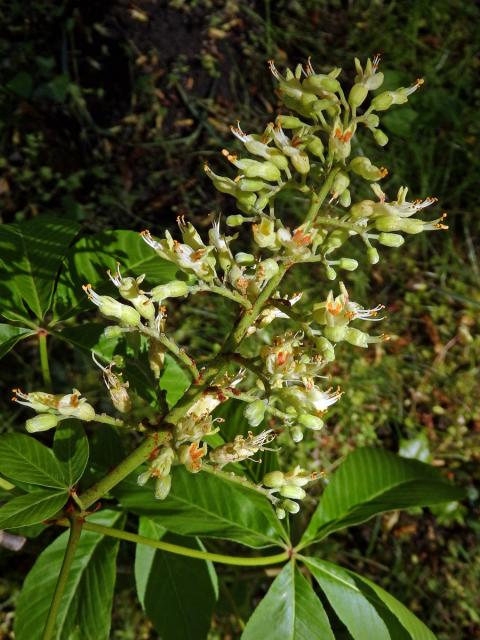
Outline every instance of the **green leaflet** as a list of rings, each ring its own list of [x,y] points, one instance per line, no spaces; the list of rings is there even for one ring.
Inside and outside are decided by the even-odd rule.
[[[63,467],[55,456],[51,449],[37,441],[34,437],[17,433],[8,433],[0,435],[0,473],[12,479],[30,484],[54,488],[67,488],[68,484],[65,479]]]
[[[0,295],[5,302],[1,311],[7,318],[29,317],[22,303],[25,303],[38,319],[42,319],[51,304],[56,282],[56,277],[69,246],[80,228],[76,223],[65,219],[43,215],[25,223],[0,225]]]
[[[36,333],[31,329],[13,326],[8,324],[0,324],[0,359],[4,356],[14,347],[16,343]]]
[[[53,451],[56,457],[60,462],[62,467],[66,483],[70,487],[75,485],[81,477],[87,465],[89,454],[89,444],[82,423],[77,420],[67,420],[60,423],[55,432]]]
[[[181,467],[176,467],[173,472],[172,491],[164,501],[154,499],[152,486],[139,487],[136,481],[138,471],[115,488],[113,492],[125,508],[139,515],[144,515],[159,523],[170,531],[182,535],[196,535],[228,539],[253,547],[259,548],[283,543],[286,535],[269,502],[253,490],[206,473],[191,474]]]
[[[115,565],[119,542],[90,531],[83,531],[76,551],[57,619],[55,640],[63,640],[79,630],[82,640],[108,640],[110,631],[112,599],[116,573]],[[40,640],[70,532],[66,531],[61,535],[41,553],[26,579],[17,602],[15,629],[16,640]],[[105,526],[119,526],[122,520],[122,514],[110,511],[103,511],[102,513],[90,516],[89,520]]]
[[[242,635],[242,640],[335,640],[327,616],[320,600],[313,590],[311,586],[293,563],[289,562],[273,582],[265,596],[250,618]]]
[[[179,556],[139,544],[136,548],[135,565],[135,574],[138,596],[143,608],[160,636],[173,640],[200,640],[207,637],[213,611],[218,594],[217,578],[212,563]],[[198,549],[204,549],[203,545],[194,538],[188,538],[167,534],[164,528],[145,517],[140,517],[139,534],[154,539],[164,539],[168,542]]]
[[[30,525],[38,524],[52,517],[59,511],[60,511],[67,501],[69,494],[65,491],[56,491],[44,489],[39,489],[26,494],[15,497],[10,500],[0,508],[0,528],[9,529]]]
[[[333,475],[302,538],[302,546],[323,538],[333,531],[364,522],[376,514],[386,511],[416,506],[425,506],[460,499],[465,496],[463,490],[448,483],[435,468],[415,460],[406,459],[384,450],[371,448],[361,448],[351,453]]]

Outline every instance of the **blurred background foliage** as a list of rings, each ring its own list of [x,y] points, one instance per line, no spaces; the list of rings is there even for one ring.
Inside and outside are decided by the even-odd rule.
[[[213,191],[201,168],[205,160],[221,168],[220,148],[233,145],[228,127],[239,119],[246,131],[260,131],[275,113],[276,99],[265,61],[273,57],[280,68],[311,59],[319,72],[340,65],[346,78],[353,79],[353,60],[381,52],[387,88],[405,85],[421,75],[427,82],[404,108],[387,113],[384,120],[391,142],[384,150],[361,149],[390,169],[384,188],[390,193],[407,183],[415,197],[437,196],[449,216],[450,232],[410,237],[402,250],[385,250],[380,264],[369,268],[359,250],[360,269],[346,278],[353,299],[369,307],[384,301],[388,317],[381,327],[396,339],[365,353],[345,347],[331,378],[347,392],[331,412],[326,430],[298,447],[285,443],[286,455],[304,466],[331,469],[340,456],[361,444],[378,444],[445,468],[447,475],[472,488],[468,505],[449,505],[419,519],[415,513],[390,514],[335,538],[322,553],[374,578],[418,613],[441,639],[480,638],[478,485],[480,456],[479,351],[480,266],[477,246],[480,232],[479,172],[480,44],[480,10],[476,3],[453,0],[358,1],[290,0],[227,0],[115,1],[13,0],[0,6],[3,34],[0,44],[0,222],[7,223],[49,214],[75,219],[89,232],[117,228],[162,230],[182,214],[206,229],[214,213],[232,214],[232,203]],[[233,316],[230,306],[202,298],[200,303],[190,300],[172,313],[170,324],[184,344],[206,355],[216,348]],[[235,638],[267,584],[233,568],[219,568],[225,580],[212,638]],[[112,637],[119,640],[154,638],[133,597],[131,559],[124,550]],[[35,350],[27,341],[3,361],[0,408],[6,429],[17,419],[8,402],[9,388],[20,383],[33,389],[40,384]],[[2,565],[0,584],[0,637],[10,638],[15,597],[22,578],[38,550],[34,539],[18,562]],[[86,358],[73,352],[68,357],[55,345],[52,354],[53,377],[67,382],[84,375],[86,390],[91,383]],[[297,274],[294,285],[309,297],[323,299],[328,289],[315,270]],[[295,220],[295,203],[284,203],[285,215]]]

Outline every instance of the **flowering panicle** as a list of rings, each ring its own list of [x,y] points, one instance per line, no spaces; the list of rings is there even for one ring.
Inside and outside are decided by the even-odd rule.
[[[231,128],[238,151],[222,150],[219,162],[227,163],[229,175],[205,165],[205,172],[217,190],[229,198],[235,208],[225,219],[226,227],[248,227],[252,246],[233,249],[238,234],[225,235],[221,218],[215,211],[208,232],[203,234],[182,215],[178,219],[179,240],[167,230],[160,239],[145,230],[140,237],[158,256],[176,266],[175,280],[146,283],[145,274],[123,276],[119,264],[108,276],[119,298],[101,294],[104,283],[87,284],[82,288],[104,317],[113,322],[105,331],[106,337],[127,338],[129,350],[150,363],[155,392],[148,403],[136,402],[134,390],[113,370],[115,359],[105,366],[96,360],[115,408],[125,415],[144,411],[142,427],[168,429],[169,443],[157,449],[137,479],[141,486],[153,479],[157,499],[166,499],[171,487],[173,465],[182,465],[191,473],[198,473],[208,464],[210,470],[256,458],[278,436],[286,431],[295,443],[324,428],[329,409],[340,400],[343,390],[331,388],[326,380],[329,365],[336,357],[336,344],[345,343],[364,348],[389,339],[384,334],[370,335],[365,323],[381,320],[382,304],[366,308],[351,299],[342,281],[337,295],[332,289],[323,301],[310,302],[301,292],[286,297],[278,290],[282,277],[295,265],[305,263],[328,280],[336,280],[338,271],[355,271],[359,264],[348,251],[350,240],[359,241],[372,265],[381,259],[379,247],[400,247],[409,235],[446,228],[443,215],[431,221],[422,218],[423,210],[436,203],[436,197],[407,201],[408,188],[402,186],[392,201],[379,185],[389,170],[360,151],[368,147],[356,142],[356,136],[371,135],[380,148],[389,142],[381,127],[381,117],[391,106],[404,104],[423,83],[421,79],[409,86],[377,93],[384,81],[379,54],[363,64],[356,58],[354,85],[345,88],[339,68],[317,73],[311,61],[280,73],[272,60],[269,64],[283,109],[260,133],[245,133],[238,124]],[[205,293],[222,296],[241,309],[231,332],[214,363],[200,368],[168,332],[167,307],[178,305],[185,297]],[[96,411],[77,390],[67,395],[15,392],[15,400],[33,409],[38,414],[27,422],[28,431],[51,429],[68,416],[93,422]],[[272,500],[279,518],[299,511],[306,485],[318,476],[297,466],[287,473],[276,471],[267,474],[258,489]],[[223,420],[215,416],[215,410],[231,397],[245,402],[244,419],[251,429],[267,427],[258,433],[242,430],[232,440],[212,449],[207,438],[220,430]],[[190,375],[191,387],[178,406],[169,412],[165,391],[160,391],[167,354]],[[278,211],[289,195],[295,208],[295,223],[284,221]],[[375,196],[356,201],[356,188],[366,180]]]

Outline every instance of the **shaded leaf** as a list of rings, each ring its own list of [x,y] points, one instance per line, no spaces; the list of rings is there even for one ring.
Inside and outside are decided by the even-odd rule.
[[[425,506],[463,498],[465,491],[445,481],[437,469],[415,460],[406,459],[384,450],[371,448],[360,448],[349,455],[333,475],[309,524],[302,539],[302,543],[308,543],[315,539],[321,539],[333,531],[364,522],[376,514],[391,510],[419,506]]]
[[[190,474],[182,467],[176,467],[173,472],[172,490],[166,500],[161,501],[154,498],[153,486],[139,487],[136,481],[139,471],[132,475],[114,489],[113,493],[125,508],[139,515],[144,515],[159,523],[170,531],[182,535],[197,535],[228,539],[258,548],[282,543],[285,539],[286,535],[268,500],[251,489],[204,472],[197,474]]]
[[[140,544],[136,547],[135,574],[138,596],[143,608],[160,636],[173,640],[200,640],[207,637],[217,596],[217,588],[211,577],[216,577],[213,566],[205,561],[190,558],[168,553]],[[202,545],[193,538],[188,538],[167,534],[164,528],[145,517],[140,517],[139,534],[156,540],[163,539],[168,542],[196,549],[203,549]]]
[[[349,575],[354,579],[357,585],[365,594],[367,598],[372,599],[370,595],[373,592],[377,600],[382,602],[414,640],[435,640],[435,636],[420,619],[415,616],[409,609],[393,596],[377,585],[370,580],[351,571],[348,571]],[[362,583],[368,590],[362,589]]]
[[[311,586],[293,563],[289,562],[273,582],[265,596],[250,618],[242,635],[242,640],[334,640],[334,636],[326,613],[320,600],[313,590]]]
[[[88,461],[89,451],[89,444],[82,424],[77,420],[67,420],[61,422],[55,432],[53,451],[62,466],[66,483],[70,487],[75,485],[81,477],[84,471]]]
[[[347,571],[336,565],[319,559],[308,558],[303,560],[324,592],[330,604],[340,619],[345,625],[354,640],[391,640],[391,635],[385,623],[375,608],[363,594]]]
[[[36,332],[27,328],[14,326],[7,324],[0,324],[0,358],[7,354],[15,345],[19,341],[32,335]]]
[[[58,614],[56,627],[54,636],[55,640],[63,640],[77,634],[83,640],[108,640],[110,632],[112,600],[115,581],[115,565],[118,548],[118,541],[90,531],[83,531],[72,564]],[[15,622],[15,640],[40,640],[67,544],[69,534],[67,530],[41,553],[27,577],[17,602],[17,608]],[[102,513],[89,516],[88,520],[106,526],[118,526],[122,519],[122,514],[110,511],[103,511]]]
[[[0,508],[0,528],[8,529],[37,524],[54,516],[64,506],[68,499],[68,493],[65,491],[61,492],[44,489],[39,489],[23,495],[18,496],[10,500]]]
[[[46,487],[59,488],[67,488],[62,467],[51,450],[32,437],[24,434],[12,433],[0,435],[0,472],[13,480]]]
[[[4,302],[2,312],[6,317],[10,317],[4,311],[22,315],[25,311],[23,305],[19,306],[19,299],[25,302],[38,319],[42,319],[45,313],[50,307],[57,277],[61,264],[69,246],[79,229],[77,223],[67,220],[43,215],[25,223],[0,225],[0,253],[2,261],[0,265],[0,296]]]
[[[165,391],[169,407],[173,407],[184,394],[186,390],[190,385],[191,379],[184,369],[181,368],[177,363],[174,358],[166,354],[165,357],[165,365],[160,378],[160,388]]]
[[[101,356],[110,361],[121,338],[117,337],[105,337],[104,332],[106,325],[99,323],[85,323],[77,325],[66,327],[60,332],[59,337],[75,347],[84,351],[92,352],[99,356]]]

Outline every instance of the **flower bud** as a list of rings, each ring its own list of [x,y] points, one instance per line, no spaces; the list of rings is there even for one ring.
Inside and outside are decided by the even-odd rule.
[[[276,510],[276,514],[279,520],[281,520],[285,519],[286,515],[286,511],[282,508],[281,507],[277,507]]]
[[[286,129],[293,129],[302,127],[307,125],[303,122],[296,116],[285,115],[279,115],[276,119],[276,125]]]
[[[309,152],[318,157],[323,161],[324,159],[324,147],[323,143],[319,137],[313,136],[311,140],[307,143],[307,148]]]
[[[149,480],[152,476],[150,469],[146,471],[141,473],[137,478],[137,483],[138,485],[143,487]]]
[[[266,474],[263,479],[262,484],[268,487],[273,488],[278,488],[282,487],[285,483],[284,474],[280,471],[273,471]]]
[[[349,166],[352,171],[366,180],[375,181],[382,179],[389,172],[384,168],[379,168],[372,164],[369,158],[362,156],[358,156],[353,158]]]
[[[290,435],[294,443],[298,443],[302,441],[304,437],[304,435],[302,430],[299,426],[295,426],[290,429]]]
[[[241,215],[231,215],[226,218],[226,224],[229,226],[234,227],[242,225],[245,221],[248,221],[248,219]]]
[[[323,331],[324,334],[327,339],[333,342],[340,342],[345,339],[345,334],[347,329],[347,325],[338,325],[336,326],[326,326]]]
[[[239,159],[224,149],[222,154],[239,169],[246,178],[261,178],[268,181],[277,182],[281,180],[281,174],[279,168],[269,160],[262,162],[257,160],[247,159]]]
[[[374,224],[376,229],[383,232],[393,232],[398,231],[402,229],[402,221],[400,217],[389,215],[385,215],[378,218],[374,220]]]
[[[326,274],[328,279],[333,281],[334,280],[336,279],[336,275],[337,275],[335,271],[332,267],[328,266],[326,268]]]
[[[402,219],[400,229],[406,233],[411,234],[416,234],[421,233],[424,229],[424,221],[417,219],[412,218],[408,219]]]
[[[310,164],[308,156],[304,151],[299,151],[301,152],[295,154],[290,157],[291,162],[294,167],[300,174],[305,175],[310,171]]]
[[[171,484],[172,480],[170,475],[166,476],[158,477],[156,481],[154,495],[156,499],[163,500],[167,497],[169,493],[171,488]]]
[[[331,191],[334,197],[336,198],[342,194],[349,185],[350,181],[349,175],[341,171],[335,176],[332,186]]]
[[[350,210],[350,215],[355,219],[359,219],[368,218],[373,212],[373,202],[369,200],[364,200],[353,205]]]
[[[388,143],[389,139],[388,137],[382,130],[378,129],[374,129],[372,133],[376,143],[380,146],[382,147],[386,145]]]
[[[152,296],[152,300],[155,302],[161,302],[165,299],[172,297],[180,297],[188,294],[189,288],[186,282],[179,280],[174,280],[166,284],[160,285],[153,288],[151,292]]]
[[[312,430],[317,431],[321,430],[324,426],[323,420],[317,416],[309,414],[301,414],[297,420],[305,427]]]
[[[266,405],[264,401],[260,399],[252,401],[247,405],[244,411],[244,415],[248,422],[251,427],[256,427],[260,425],[264,418],[266,407]]]
[[[380,258],[379,254],[376,248],[374,247],[369,247],[367,251],[367,256],[369,263],[373,265],[378,263]]]
[[[382,111],[386,110],[390,108],[394,102],[391,92],[385,91],[374,97],[371,102],[371,108],[376,111]]]
[[[352,271],[356,270],[358,266],[358,262],[354,259],[348,258],[341,258],[338,263],[338,267],[341,269],[347,270],[348,271]]]
[[[330,341],[324,337],[320,337],[316,339],[316,346],[323,358],[327,362],[331,362],[335,359],[335,355],[334,348]]]
[[[288,513],[293,514],[297,514],[300,510],[300,505],[296,502],[293,500],[287,499],[282,502],[282,506]]]
[[[349,327],[346,332],[345,340],[349,343],[355,346],[363,348],[367,348],[369,343],[368,337],[370,337],[366,333],[355,328]]]
[[[302,83],[302,87],[308,91],[311,91],[315,93],[321,94],[326,91],[332,93],[339,91],[340,85],[339,81],[327,75],[319,74],[313,74],[306,78]]]
[[[44,413],[36,416],[27,420],[25,426],[28,433],[34,433],[48,430],[57,426],[60,419],[58,416],[51,414]]]
[[[269,185],[261,179],[247,178],[240,178],[237,183],[239,190],[243,192],[258,192],[264,189],[268,188]]]
[[[113,325],[112,326],[108,326],[104,329],[103,334],[105,338],[109,339],[113,339],[121,337],[124,333],[124,329],[122,327]]]
[[[239,192],[235,195],[237,202],[238,208],[248,214],[253,209],[255,204],[257,200],[257,196],[255,193],[245,192]]]
[[[351,203],[351,194],[349,190],[350,189],[345,189],[341,195],[340,196],[339,201],[340,205],[346,208],[350,207]]]
[[[170,473],[171,467],[173,462],[175,458],[175,453],[171,447],[162,447],[159,454],[151,464],[151,472],[153,477],[168,476]]]
[[[291,485],[285,485],[280,490],[280,496],[287,498],[300,500],[305,498],[306,494],[305,490],[299,486]]]
[[[254,264],[255,260],[255,257],[251,254],[243,252],[240,252],[235,255],[235,262],[239,265],[243,266],[244,265],[248,266]]]
[[[99,307],[100,313],[108,318],[118,320],[125,326],[136,327],[141,324],[141,317],[137,310],[130,306],[123,304],[109,296],[104,296],[98,295],[89,284],[82,287],[91,301]]]
[[[330,250],[336,249],[343,245],[346,241],[348,239],[349,235],[348,231],[341,229],[337,229],[330,233],[327,239],[327,248]]]
[[[357,83],[353,85],[353,86],[349,94],[348,101],[352,108],[356,108],[360,106],[365,100],[368,94],[368,88],[362,84]]]
[[[389,233],[381,233],[378,238],[378,240],[382,245],[390,247],[399,247],[403,245],[405,241],[403,237],[399,234]]]
[[[371,113],[369,115],[363,116],[365,125],[369,128],[371,129],[375,129],[379,125],[380,121],[379,117],[375,114]]]

